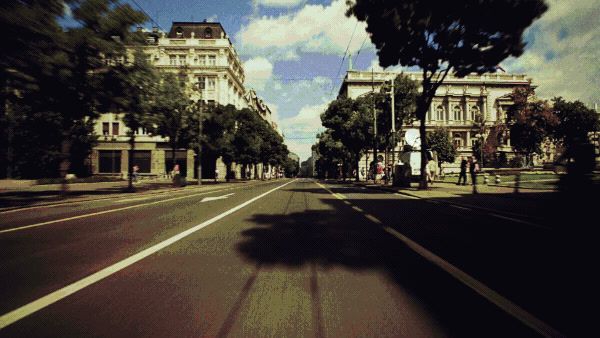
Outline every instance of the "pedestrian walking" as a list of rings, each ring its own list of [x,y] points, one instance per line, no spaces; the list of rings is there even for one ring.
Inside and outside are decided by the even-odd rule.
[[[470,161],[469,171],[470,173],[472,185],[477,185],[477,174],[480,170],[479,165],[476,158],[473,157]]]
[[[434,177],[435,173],[435,169],[434,162],[431,160],[429,160],[426,164],[426,173],[427,181],[431,184],[429,185],[433,185]]]
[[[460,185],[462,179],[462,185],[466,185],[467,177],[466,178],[467,164],[467,159],[466,161],[464,157],[461,157],[460,168],[460,172],[458,180],[457,185]]]
[[[134,165],[132,169],[132,180],[133,182],[137,182],[139,173],[139,167],[138,165]]]

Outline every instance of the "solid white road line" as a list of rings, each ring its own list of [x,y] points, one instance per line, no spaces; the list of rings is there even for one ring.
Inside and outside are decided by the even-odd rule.
[[[549,337],[564,337],[563,334],[495,291],[458,268],[425,248],[396,230],[388,226],[382,226],[385,231],[402,241],[408,247],[421,256],[440,268],[466,286],[470,288],[503,310],[507,313],[542,335]],[[377,224],[383,223],[373,215],[362,212],[364,217]],[[315,183],[338,198],[331,190],[317,182]],[[351,207],[357,211],[357,208]]]
[[[453,204],[449,204],[449,206],[457,209],[469,211],[472,211],[472,209]]]
[[[0,316],[0,329],[4,328],[38,311],[105,278],[177,242],[211,224],[241,209],[259,199],[297,180],[292,180],[253,198],[210,219],[178,234],[148,248],[138,253],[105,268],[91,275],[20,307],[12,311]]]
[[[505,216],[493,213],[489,213],[489,215],[498,218],[508,220],[514,222],[520,223],[547,230],[550,230],[550,228],[534,223],[519,219]]]
[[[29,229],[39,227],[45,225],[63,222],[106,214],[126,210],[137,208],[150,205],[158,204],[171,201],[193,197],[203,195],[224,191],[240,188],[243,188],[244,186],[240,187],[233,187],[215,190],[188,195],[171,198],[162,200],[139,204],[134,205],[130,206],[107,210],[60,219],[53,220],[29,225],[12,228],[8,229],[0,230],[0,234],[5,233]]]

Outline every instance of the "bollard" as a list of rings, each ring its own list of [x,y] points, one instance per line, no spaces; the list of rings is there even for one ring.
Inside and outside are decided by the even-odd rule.
[[[500,175],[495,175],[495,182],[496,184],[500,184],[501,182]]]
[[[484,184],[485,184],[487,185],[489,181],[488,174],[484,174]]]
[[[521,177],[521,173],[519,172],[516,177],[515,182],[515,184],[514,193],[517,194],[519,193],[520,183]]]

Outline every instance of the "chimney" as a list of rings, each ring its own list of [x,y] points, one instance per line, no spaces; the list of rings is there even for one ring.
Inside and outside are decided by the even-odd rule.
[[[153,26],[152,28],[152,32],[154,33],[158,33],[158,27],[157,26]]]

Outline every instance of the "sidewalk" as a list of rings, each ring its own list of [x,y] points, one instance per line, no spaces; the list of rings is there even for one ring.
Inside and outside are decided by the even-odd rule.
[[[126,191],[128,185],[128,181],[105,182],[89,183],[72,183],[68,185],[68,190],[66,194],[61,194],[61,184],[38,185],[18,184],[10,182],[12,184],[3,184],[0,180],[0,211],[5,211],[27,207],[58,204],[68,202],[81,202],[108,199],[124,196],[129,196],[133,193]],[[135,194],[140,195],[159,194],[188,189],[195,189],[204,188],[208,190],[218,189],[236,184],[242,184],[254,181],[232,181],[230,182],[220,181],[216,183],[212,180],[204,180],[201,186],[197,186],[197,180],[189,182],[186,187],[174,187],[170,179],[153,179],[134,183]]]
[[[411,187],[397,187],[390,185],[385,185],[382,181],[375,184],[371,181],[367,182],[363,181],[356,182],[352,180],[352,183],[368,187],[381,189],[421,198],[437,198],[454,197],[468,195],[473,195],[473,185],[457,185],[454,183],[449,183],[436,180],[433,184],[429,184],[427,190],[420,190],[417,183],[411,184]],[[512,194],[525,197],[529,194],[551,194],[554,192],[550,190],[524,189],[515,194],[515,188],[493,185],[477,184],[477,194],[496,195],[503,195]]]
[[[370,189],[374,189],[432,201],[469,209],[475,209],[491,213],[499,213],[546,224],[552,212],[552,207],[560,197],[557,192],[546,190],[538,190],[528,189],[515,193],[514,188],[497,186],[477,185],[477,194],[473,194],[473,186],[469,185],[463,186],[452,183],[436,182],[426,190],[418,190],[418,183],[413,183],[411,187],[401,188],[381,183],[375,184],[362,181],[351,183]]]

